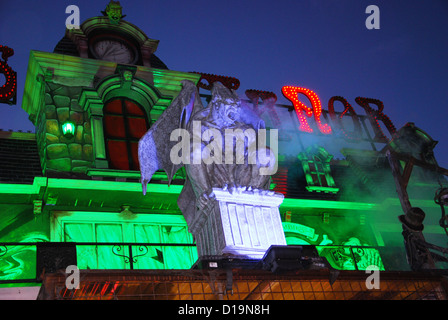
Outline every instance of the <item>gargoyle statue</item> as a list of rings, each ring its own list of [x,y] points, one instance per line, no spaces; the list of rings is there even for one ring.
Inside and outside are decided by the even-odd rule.
[[[234,90],[230,90],[218,82],[213,83],[211,101],[205,109],[200,99],[198,90],[194,83],[185,79],[182,83],[183,89],[161,116],[142,138],[139,142],[138,154],[140,165],[143,193],[146,194],[147,185],[156,171],[161,169],[165,170],[170,184],[175,173],[184,165],[187,174],[187,178],[178,200],[178,204],[188,224],[192,221],[197,210],[203,208],[209,199],[213,197],[213,188],[221,188],[230,192],[238,192],[256,190],[269,193],[270,175],[274,167],[276,168],[274,151],[262,144],[260,148],[258,133],[265,128],[264,122],[247,106],[243,104]],[[172,149],[181,142],[177,138],[173,139],[172,134],[177,129],[184,129],[181,139],[188,139],[187,150],[182,150],[182,154],[188,154],[184,162],[177,164],[172,158]],[[267,175],[259,172],[263,168],[271,172]],[[242,147],[237,148],[238,142],[243,142]],[[265,160],[260,161],[260,153]],[[231,139],[225,139],[231,133]]]

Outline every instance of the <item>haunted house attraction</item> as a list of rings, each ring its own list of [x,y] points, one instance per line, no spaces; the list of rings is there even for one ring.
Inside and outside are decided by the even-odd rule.
[[[448,204],[447,169],[439,167],[433,151],[437,144],[416,122],[397,129],[387,115],[387,107],[377,98],[335,96],[323,102],[312,89],[296,86],[271,89],[281,92],[290,104],[278,104],[276,93],[252,89],[238,95],[239,79],[226,75],[213,75],[204,70],[185,72],[171,70],[156,54],[160,42],[150,38],[138,27],[123,19],[120,4],[112,1],[102,15],[88,19],[77,28],[68,29],[52,52],[30,51],[22,105],[35,127],[35,133],[0,131],[0,289],[12,296],[18,292],[40,299],[284,300],[383,299],[446,300],[448,294],[446,281],[448,224],[444,209]],[[168,150],[179,141],[170,139],[173,127],[184,128],[191,134],[195,120],[223,131],[222,114],[241,126],[265,130],[269,150],[276,150],[274,174],[260,179],[255,175],[257,164],[245,167],[214,166],[214,171],[200,165],[166,165]],[[0,66],[7,82],[0,90],[0,102],[14,104],[17,87],[13,51],[0,45],[3,54]],[[68,266],[77,267],[80,281],[71,287],[66,283]],[[367,271],[379,273],[379,286],[366,280],[369,275]],[[235,185],[219,184],[219,176],[234,181]]]

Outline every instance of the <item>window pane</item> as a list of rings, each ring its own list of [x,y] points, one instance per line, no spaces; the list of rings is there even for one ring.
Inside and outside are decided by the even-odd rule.
[[[324,173],[323,164],[320,162],[316,162],[316,167],[318,172],[323,173]]]
[[[109,154],[110,160],[110,164],[111,168],[123,170],[129,170],[129,162],[127,150],[127,145],[125,141],[118,141],[111,140],[107,141],[107,146]]]
[[[319,186],[320,184],[319,179],[317,174],[311,174],[312,179],[313,181],[313,185],[315,186]]]
[[[164,269],[164,260],[162,247],[158,246],[154,246],[143,248],[138,247],[140,246],[133,246],[133,254],[136,258],[137,261],[135,265],[135,269]],[[140,224],[136,224],[134,227],[135,241],[142,243],[161,243],[160,232],[160,228],[158,225]]]
[[[107,113],[115,113],[122,114],[122,102],[120,99],[116,99],[107,103],[104,109],[104,112]]]
[[[64,241],[69,242],[95,242],[95,236],[93,230],[93,224],[87,223],[65,223],[64,226]],[[77,265],[79,269],[98,269],[97,260],[96,246],[87,246],[83,245],[81,246],[77,246]]]
[[[128,246],[106,246],[102,245],[97,247],[98,255],[98,269],[128,269],[130,265],[125,263],[125,258],[120,256],[118,254],[129,256],[128,250]],[[96,228],[96,242],[123,242],[122,233],[122,226],[119,224],[97,224],[95,230]]]
[[[145,114],[141,107],[131,101],[127,100],[123,101],[125,102],[126,113],[130,115],[145,116]]]
[[[133,164],[132,162],[132,170],[140,170],[138,156],[138,142],[133,142],[129,145],[131,145],[131,150]]]
[[[105,107],[104,126],[104,133],[109,160],[109,164],[110,168],[122,170],[139,170],[138,151],[138,144],[134,144],[147,132],[148,128],[145,110],[138,104],[123,98],[110,101]]]
[[[128,118],[127,121],[128,121],[128,125],[130,138],[134,138],[139,139],[147,132],[148,128],[146,124],[146,122],[144,118]]]
[[[329,187],[327,180],[325,175],[320,175],[321,182],[321,186],[325,187]]]
[[[316,172],[315,164],[313,162],[309,162],[310,173],[311,172]]]
[[[186,269],[190,268],[194,262],[192,260],[192,256],[191,247],[171,247],[167,246],[164,249],[166,268],[171,269],[177,268]],[[170,226],[162,226],[162,233],[164,242],[169,243],[192,243],[192,236],[188,232],[186,227]]]
[[[126,138],[126,136],[123,117],[119,116],[115,116],[107,115],[104,118],[105,134],[107,137],[120,138]]]

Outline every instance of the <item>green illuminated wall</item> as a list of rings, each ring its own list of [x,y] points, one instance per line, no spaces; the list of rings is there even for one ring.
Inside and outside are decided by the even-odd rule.
[[[151,183],[148,188],[148,194],[143,197],[141,184],[128,182],[73,179],[35,178],[33,185],[0,185],[0,200],[4,214],[1,217],[1,225],[5,226],[0,233],[2,242],[47,241],[101,242],[158,243],[184,243],[191,244],[193,240],[187,230],[185,221],[175,202],[183,186]],[[370,248],[349,250],[338,246],[382,246],[381,237],[375,236],[374,226],[370,218],[380,209],[378,204],[289,198],[285,199],[280,209],[282,216],[287,243],[291,245],[310,244],[318,246],[320,254],[325,256],[336,269],[353,269],[355,261],[358,269],[364,268],[370,263],[378,263],[387,270],[387,265],[382,262],[382,253]],[[189,269],[197,259],[196,247],[173,247],[156,245],[147,248],[144,253],[137,245],[132,247],[134,257],[143,253],[134,264],[134,269]],[[123,247],[118,251],[111,246],[79,246],[78,251],[79,268],[92,269],[128,269],[130,265],[122,255],[129,256],[128,247]],[[35,277],[35,248],[19,247],[8,247],[8,253],[1,258],[1,279],[22,279]],[[43,203],[42,211],[35,214],[33,202],[40,199]],[[286,222],[285,211],[292,211],[291,217]],[[125,203],[129,209],[124,208]]]
[[[113,62],[88,59],[87,48],[83,46],[79,57],[35,51],[30,51],[22,108],[36,127],[36,138],[44,177],[36,177],[32,185],[18,184],[0,184],[0,280],[32,279],[36,277],[36,248],[32,246],[1,244],[9,242],[21,243],[46,241],[88,243],[155,243],[168,245],[139,246],[83,245],[77,247],[78,267],[82,269],[129,269],[131,264],[127,259],[131,254],[136,258],[133,269],[188,269],[198,260],[196,248],[191,246],[169,246],[169,244],[192,244],[193,240],[176,202],[183,186],[175,184],[167,187],[165,174],[158,172],[154,176],[147,195],[143,197],[141,184],[125,180],[139,181],[139,171],[124,171],[109,169],[103,129],[103,107],[108,100],[118,97],[128,97],[141,105],[153,124],[181,90],[181,81],[186,79],[198,84],[201,74],[149,68],[149,55],[156,50],[158,41],[149,39],[137,28],[127,23],[110,27],[106,18],[98,17],[87,20],[85,25],[94,28],[97,24],[108,28],[127,28],[121,30],[140,39],[145,60],[142,66],[119,65]],[[326,257],[333,268],[341,270],[363,270],[374,264],[381,270],[408,270],[398,216],[402,213],[390,172],[386,170],[381,180],[370,168],[378,167],[378,152],[363,150],[358,143],[355,149],[341,149],[345,159],[337,164],[345,166],[344,181],[336,181],[332,155],[321,146],[313,145],[302,151],[294,139],[281,139],[280,158],[286,158],[281,149],[293,151],[297,167],[287,165],[280,169],[289,170],[284,190],[290,187],[289,183],[295,179],[291,189],[302,188],[306,196],[285,198],[280,208],[287,245],[315,245],[320,255]],[[412,186],[411,180],[409,194],[423,197],[412,201],[413,205],[424,208],[426,213],[425,230],[434,243],[445,246],[442,230],[437,228],[439,213],[434,206],[431,196]],[[69,119],[77,126],[73,138],[62,135],[62,124]],[[81,29],[68,32],[73,39],[86,36]],[[339,145],[332,140],[326,140],[332,148]],[[321,169],[316,164],[316,155],[321,163]],[[180,170],[176,178],[183,178]],[[292,127],[291,136],[296,136]]]
[[[41,115],[39,123],[37,127],[38,139],[38,145],[42,148],[41,153],[46,154],[43,158],[46,171],[55,171],[78,172],[84,173],[86,169],[92,167],[94,158],[93,153],[91,126],[91,122],[87,114],[78,103],[78,97],[81,91],[81,87],[72,87],[50,82],[45,82],[45,112]],[[62,134],[62,125],[68,120],[73,121],[75,125],[75,132],[74,137],[67,137]]]
[[[181,90],[181,81],[187,79],[197,83],[201,75],[176,71],[152,69],[146,66],[126,66],[111,62],[35,51],[31,51],[22,105],[36,127],[36,138],[43,170],[45,174],[70,172],[75,174],[86,173],[88,169],[108,169],[108,163],[104,143],[102,108],[109,98],[124,96],[136,101],[145,108],[150,121],[155,121]],[[74,137],[67,137],[62,134],[62,125],[68,120],[73,121],[76,127]],[[124,77],[125,70],[132,77]]]
[[[36,277],[36,246],[24,246],[19,243],[50,241],[50,227],[49,218],[43,216],[37,217],[33,212],[33,205],[29,204],[12,204],[10,205],[0,204],[0,273],[0,280],[33,279]],[[19,245],[7,246],[1,245],[3,242],[18,242]]]
[[[187,228],[186,223],[182,216],[157,214],[146,215],[142,214],[122,213],[82,212],[54,212],[52,222],[52,241],[115,243],[139,243],[144,244],[148,243],[163,244],[193,244],[193,239]],[[196,247],[188,246],[184,247],[178,246],[174,247],[155,245],[153,246],[135,246],[131,247],[132,255],[137,258],[133,269],[189,269],[197,259]],[[82,269],[130,269],[130,264],[124,256],[130,257],[127,245],[122,247],[112,246],[78,246],[77,250],[78,256],[78,267]]]

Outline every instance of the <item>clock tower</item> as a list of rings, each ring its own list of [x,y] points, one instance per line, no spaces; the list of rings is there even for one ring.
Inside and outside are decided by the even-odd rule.
[[[160,40],[149,39],[142,30],[127,21],[123,20],[122,9],[119,2],[111,1],[108,5],[102,16],[94,17],[87,20],[81,25],[79,29],[67,29],[63,41],[72,45],[80,57],[86,58],[90,58],[124,64],[141,65],[151,67],[151,57],[157,49]],[[55,51],[60,50],[60,46],[56,46]]]
[[[64,37],[60,40],[52,53],[31,51],[22,107],[29,115],[36,128],[36,134],[43,171],[46,176],[100,179],[113,175],[116,179],[138,181],[140,177],[138,158],[138,141],[158,118],[181,90],[181,81],[186,79],[198,84],[201,75],[170,70],[155,54],[160,41],[149,38],[139,27],[123,19],[122,8],[118,1],[110,1],[101,16],[93,17],[83,22],[78,29],[66,29]]]

